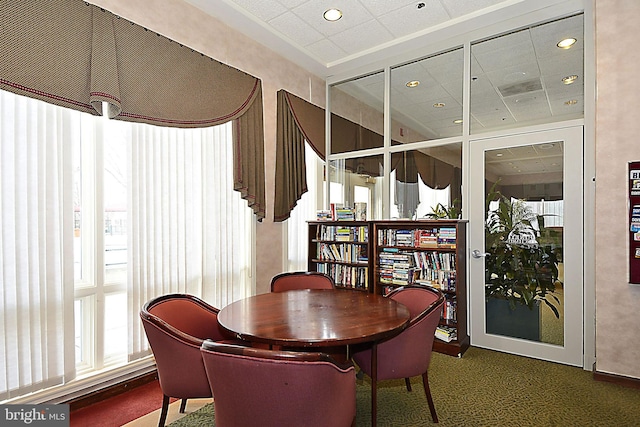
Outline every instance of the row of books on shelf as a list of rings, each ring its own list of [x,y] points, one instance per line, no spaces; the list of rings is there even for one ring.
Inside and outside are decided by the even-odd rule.
[[[435,337],[438,339],[448,343],[457,339],[457,329],[454,327],[439,325],[436,329],[435,333]]]
[[[456,291],[456,271],[450,268],[455,265],[455,254],[451,253],[423,252],[414,252],[400,251],[395,248],[385,248],[378,254],[378,275],[380,283],[385,284],[403,285],[417,284],[433,286],[448,291]]]
[[[443,309],[442,318],[447,321],[457,321],[457,301],[453,298],[449,299],[448,297],[445,301]]]
[[[422,278],[417,271],[411,271],[406,272],[390,269],[378,269],[378,279],[380,284],[390,284],[398,286],[415,285],[428,286],[436,288],[443,291],[452,292],[456,292],[455,272],[433,272],[434,276],[430,278]]]
[[[317,228],[317,233],[316,237],[318,240],[331,241],[360,242],[368,242],[368,226],[346,226],[322,225]]]
[[[456,227],[443,227],[414,229],[384,229],[378,230],[378,245],[383,246],[398,246],[428,248],[456,248]]]
[[[369,289],[368,274],[368,267],[360,267],[337,264],[319,263],[316,267],[317,271],[321,272],[330,276],[338,286],[357,289]]]
[[[421,251],[413,251],[413,257],[415,262],[415,266],[420,269],[441,270],[449,271],[456,270],[456,254],[451,252]]]
[[[336,261],[352,263],[366,263],[368,260],[368,247],[364,245],[345,243],[319,243],[317,245],[317,249],[316,254],[320,260],[329,261]]]
[[[456,271],[428,270],[420,270],[414,273],[414,283],[424,285],[435,287],[443,291],[452,292],[456,291]]]

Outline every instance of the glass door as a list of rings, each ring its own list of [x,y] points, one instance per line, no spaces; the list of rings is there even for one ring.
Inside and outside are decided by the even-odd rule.
[[[583,365],[583,161],[582,126],[562,129],[470,141],[470,253],[469,268],[471,345],[578,366]]]

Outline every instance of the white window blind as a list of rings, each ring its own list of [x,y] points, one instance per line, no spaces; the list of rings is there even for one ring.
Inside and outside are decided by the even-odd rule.
[[[73,258],[65,256],[64,247],[71,244],[72,211],[70,170],[65,167],[70,159],[69,141],[76,123],[69,111],[0,91],[0,311],[0,401],[68,381],[75,376],[74,355],[73,291]]]
[[[0,92],[0,401],[55,386],[63,387],[77,375],[89,375],[98,369],[112,368],[150,353],[139,318],[140,307],[151,297],[174,292],[193,294],[218,307],[254,293],[252,271],[255,216],[233,187],[231,124],[202,129],[179,129],[104,120],[6,92]],[[115,147],[126,178],[118,179],[123,197],[118,197],[118,209],[113,209],[113,190],[109,184],[114,164],[109,158]]]

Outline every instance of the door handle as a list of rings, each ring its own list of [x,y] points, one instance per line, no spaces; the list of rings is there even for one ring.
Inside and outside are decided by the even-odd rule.
[[[471,254],[474,258],[478,259],[484,257],[485,257],[488,255],[490,255],[490,253],[486,252],[483,253],[476,249],[474,250],[473,250]]]

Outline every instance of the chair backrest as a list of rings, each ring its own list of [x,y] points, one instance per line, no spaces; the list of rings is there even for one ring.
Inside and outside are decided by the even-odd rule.
[[[327,355],[320,353],[279,351],[212,342],[208,340],[202,344],[202,356],[214,398],[216,424],[227,427],[257,425],[264,427],[277,427],[291,425],[311,427],[318,426],[351,426],[356,413],[355,371],[352,363],[340,364]]]
[[[410,312],[410,321],[408,327],[398,335],[386,341],[379,343],[377,348],[378,354],[378,380],[407,378],[422,374],[427,371],[430,362],[435,331],[440,320],[445,298],[439,289],[421,286],[405,286],[391,292],[388,297],[406,306]],[[370,359],[365,360],[357,360],[358,363],[370,363]]]
[[[206,376],[200,350],[203,340],[208,338],[216,340],[224,339],[217,321],[218,309],[191,295],[171,294],[155,298],[146,303],[141,310],[140,317],[156,361],[160,386],[165,395],[178,398],[188,398],[211,397],[211,391]]]
[[[331,277],[323,273],[317,272],[312,272],[301,271],[299,272],[289,272],[281,273],[273,277],[271,283],[271,292],[281,292],[289,290],[302,289],[335,289],[335,282]]]

